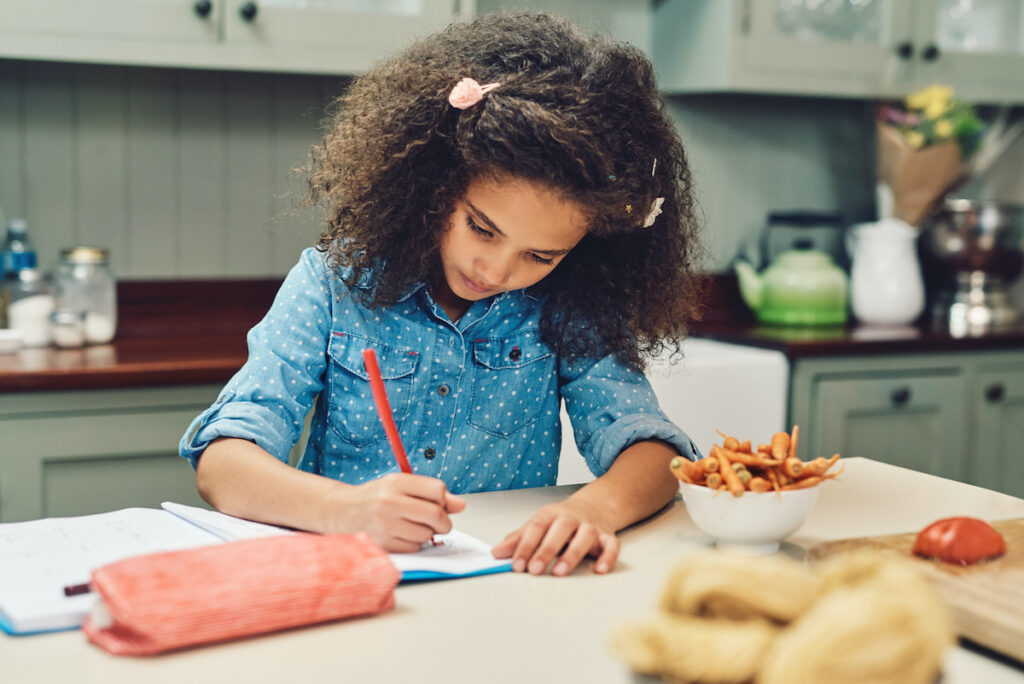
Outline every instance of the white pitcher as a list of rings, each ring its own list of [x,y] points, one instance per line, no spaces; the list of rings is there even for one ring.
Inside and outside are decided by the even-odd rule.
[[[904,325],[914,322],[922,312],[925,302],[923,281],[915,246],[916,230],[904,221],[892,217],[877,222],[854,225],[847,234],[847,246],[852,257],[851,280],[851,301],[853,313],[863,324]]]

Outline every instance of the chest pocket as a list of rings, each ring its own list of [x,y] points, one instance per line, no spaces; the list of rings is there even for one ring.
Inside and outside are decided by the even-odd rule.
[[[551,349],[541,341],[539,330],[526,330],[508,338],[491,338],[475,340],[473,344],[474,377],[469,418],[470,424],[483,431],[503,437],[508,437],[537,420],[538,415],[556,387],[555,358]]]
[[[400,426],[410,410],[413,376],[418,360],[417,352],[397,348],[361,336],[333,331],[328,348],[329,363],[326,382],[329,392],[328,426],[343,440],[356,446],[365,446],[385,438],[385,432],[375,409],[368,376],[363,363],[362,350],[371,347],[375,350],[396,425]]]

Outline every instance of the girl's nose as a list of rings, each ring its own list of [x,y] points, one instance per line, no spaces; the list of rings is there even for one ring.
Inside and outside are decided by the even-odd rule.
[[[514,255],[495,252],[482,259],[478,269],[479,274],[488,280],[487,284],[493,287],[497,287],[505,285],[509,280],[513,271]]]

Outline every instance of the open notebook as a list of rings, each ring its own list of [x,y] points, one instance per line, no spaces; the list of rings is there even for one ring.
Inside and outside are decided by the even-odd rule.
[[[87,583],[94,568],[131,556],[210,545],[233,540],[292,533],[287,529],[244,520],[204,509],[165,501],[160,509],[132,508],[92,515],[0,524],[0,630],[19,635],[78,628],[96,599],[94,594],[64,596],[63,587]],[[511,562],[492,558],[489,545],[470,535],[453,530],[450,534],[436,536],[439,545],[426,545],[417,553],[391,555],[392,562],[402,573],[403,581],[452,578],[509,571]]]

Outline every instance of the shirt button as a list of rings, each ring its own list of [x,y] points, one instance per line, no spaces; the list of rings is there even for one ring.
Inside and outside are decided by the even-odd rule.
[[[437,389],[437,393],[441,396],[447,396],[450,392],[450,387],[446,384],[441,384]]]
[[[521,349],[517,346],[511,350],[509,354],[509,358],[513,361],[517,361],[521,356]]]
[[[436,454],[435,448],[427,448],[424,452],[424,456],[428,461],[434,458]]]

